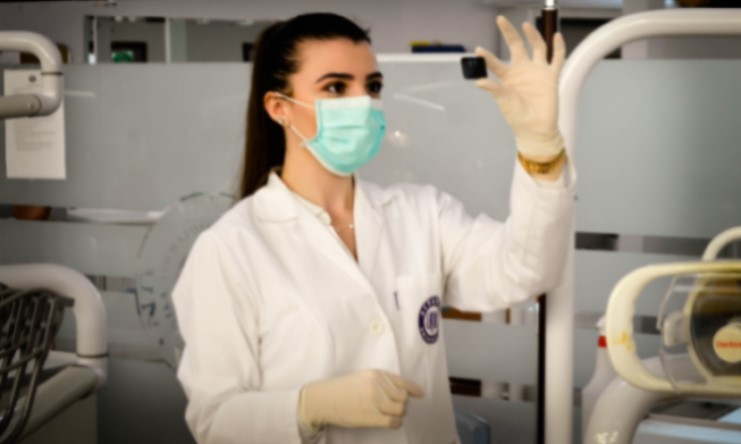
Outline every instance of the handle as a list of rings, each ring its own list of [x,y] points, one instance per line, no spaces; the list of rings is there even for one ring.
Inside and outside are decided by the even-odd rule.
[[[62,63],[61,56],[55,44],[42,35],[36,33],[20,31],[5,31],[0,33],[0,51],[17,51],[31,53],[39,59],[41,64],[41,78],[42,92],[37,94],[28,94],[0,97],[0,118],[28,117],[48,115],[54,112],[62,102]]]

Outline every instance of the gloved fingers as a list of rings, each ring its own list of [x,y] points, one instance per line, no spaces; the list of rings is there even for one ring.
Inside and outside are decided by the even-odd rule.
[[[566,46],[562,34],[559,32],[554,35],[553,44],[553,57],[551,62],[551,66],[556,73],[560,73],[565,61]]]
[[[527,49],[521,37],[517,31],[509,21],[505,17],[501,15],[497,17],[497,24],[508,46],[511,55],[512,61],[519,61],[528,59]]]
[[[378,408],[380,412],[386,415],[394,416],[399,417],[404,417],[406,410],[406,403],[402,402],[396,402],[388,398],[379,403]]]
[[[504,87],[500,83],[495,80],[491,79],[479,79],[475,81],[475,85],[479,88],[490,92],[494,97],[498,99],[502,97],[506,92]]]
[[[383,423],[382,426],[390,429],[396,430],[400,428],[403,423],[403,421],[401,417],[393,416],[388,416],[384,418],[384,425]]]
[[[405,379],[400,376],[387,373],[390,381],[397,387],[404,390],[412,396],[420,399],[423,395],[423,391],[421,387],[414,383],[410,381]]]
[[[397,429],[401,426],[403,418],[406,412],[406,407],[404,403],[394,402],[388,398],[384,398],[376,403],[374,407],[374,412],[368,416],[367,424],[372,427],[380,427]]]
[[[532,60],[535,62],[547,64],[546,57],[547,59],[547,46],[541,35],[532,24],[527,22],[523,24],[523,30],[525,35],[532,50]]]
[[[484,48],[480,47],[476,47],[475,51],[475,55],[484,58],[485,61],[488,68],[493,74],[499,78],[501,78],[505,76],[507,72],[507,65],[501,61],[492,53]]]
[[[381,374],[381,386],[385,395],[391,400],[395,402],[400,402],[405,403],[408,399],[408,395],[407,391],[402,388],[398,387],[392,382],[390,378],[390,374],[383,372]]]
[[[306,429],[312,429],[313,427],[311,420],[308,414],[308,408],[306,404],[306,399],[305,394],[306,390],[306,386],[301,388],[299,395],[298,418],[300,424]]]

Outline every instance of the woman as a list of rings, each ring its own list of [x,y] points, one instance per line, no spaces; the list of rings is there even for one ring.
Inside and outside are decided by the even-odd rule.
[[[386,124],[379,103],[383,81],[367,33],[345,18],[331,14],[306,14],[267,28],[258,42],[249,104],[242,200],[197,239],[172,296],[186,348],[177,374],[190,400],[185,417],[199,443],[307,443],[457,443],[439,314],[442,304],[465,310],[498,310],[554,287],[567,246],[573,196],[563,177],[564,147],[556,123],[556,84],[564,56],[563,39],[556,37],[554,63],[545,62],[545,45],[531,25],[523,28],[534,50],[532,60],[516,30],[501,16],[497,21],[514,57],[509,67],[485,50],[478,50],[499,80],[478,80],[478,85],[494,94],[515,134],[520,156],[513,180],[511,214],[504,224],[482,216],[470,218],[455,199],[430,187],[403,185],[386,189],[354,179],[351,174],[378,151]]]

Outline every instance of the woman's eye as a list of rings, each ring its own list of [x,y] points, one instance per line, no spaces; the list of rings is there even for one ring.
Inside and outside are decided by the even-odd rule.
[[[383,88],[383,84],[380,82],[372,82],[367,85],[367,89],[370,94],[376,95],[380,94]]]
[[[346,85],[342,82],[335,82],[328,84],[325,88],[325,90],[331,93],[336,94],[342,94],[344,93],[346,89]]]

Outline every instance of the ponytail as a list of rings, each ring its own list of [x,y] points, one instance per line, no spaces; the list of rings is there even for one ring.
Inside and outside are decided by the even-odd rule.
[[[251,83],[250,95],[247,107],[243,172],[240,187],[240,199],[249,196],[266,183],[270,170],[283,164],[285,156],[285,136],[282,128],[271,119],[264,107],[263,100],[265,94],[271,90],[271,76],[267,75],[271,67],[267,66],[270,57],[265,55],[270,38],[282,24],[276,23],[265,29],[259,37],[256,44]],[[279,91],[285,88],[285,78],[283,84]]]

